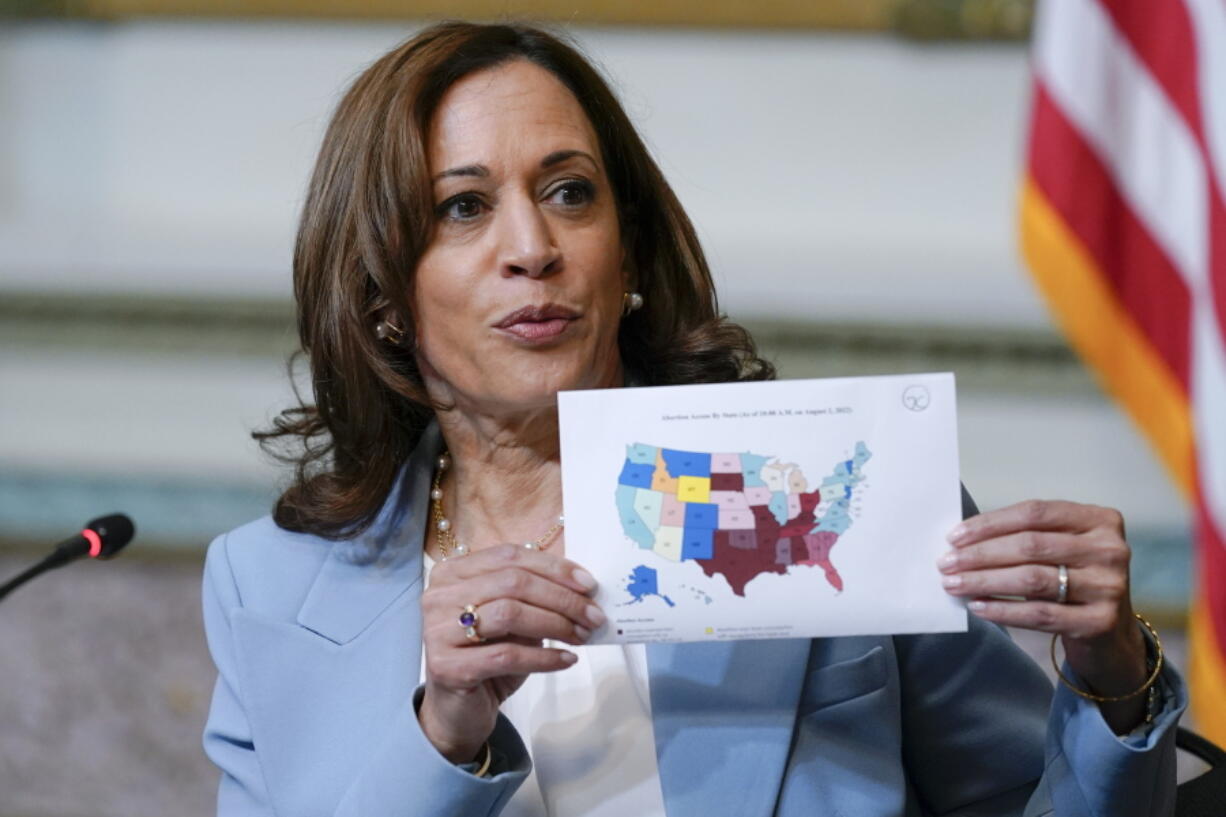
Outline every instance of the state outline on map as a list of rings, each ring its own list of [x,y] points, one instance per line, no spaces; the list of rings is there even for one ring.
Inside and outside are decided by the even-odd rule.
[[[800,466],[769,454],[695,452],[636,442],[628,444],[615,495],[622,532],[640,548],[670,562],[696,561],[708,577],[722,575],[734,594],[744,598],[746,585],[762,573],[787,574],[793,566],[820,566],[828,583],[841,594],[844,581],[830,558],[830,551],[857,519],[859,494],[854,491],[867,481],[862,467],[874,456],[863,440],[855,442],[853,454],[838,461],[812,492]],[[626,589],[637,603],[659,592],[654,568],[637,565]],[[641,593],[648,580],[654,592]]]

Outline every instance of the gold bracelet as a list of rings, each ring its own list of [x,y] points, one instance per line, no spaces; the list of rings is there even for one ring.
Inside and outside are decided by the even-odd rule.
[[[1144,684],[1134,691],[1124,695],[1114,696],[1102,696],[1084,691],[1075,686],[1061,671],[1056,659],[1056,645],[1058,634],[1053,634],[1050,649],[1050,655],[1052,663],[1059,680],[1081,697],[1098,702],[1116,702],[1131,699],[1151,689],[1157,680],[1162,669],[1164,660],[1162,646],[1158,635],[1154,627],[1140,613],[1134,613],[1135,618],[1140,622],[1149,633],[1153,640],[1156,652],[1156,656],[1154,668]],[[1147,723],[1152,720],[1152,711],[1146,718]]]
[[[492,760],[492,750],[487,739],[484,745],[485,749],[485,757],[479,769],[474,772],[475,776],[480,777],[485,777],[490,768]]]

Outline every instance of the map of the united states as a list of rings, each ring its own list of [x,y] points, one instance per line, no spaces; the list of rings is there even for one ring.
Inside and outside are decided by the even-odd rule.
[[[735,594],[744,597],[746,584],[763,573],[785,574],[795,566],[821,567],[829,584],[841,592],[844,582],[830,557],[832,547],[853,523],[852,494],[865,477],[862,468],[872,455],[863,442],[857,442],[852,456],[836,463],[820,485],[812,489],[798,465],[754,453],[704,453],[671,449],[639,443],[629,444],[615,494],[623,532],[640,547],[674,563],[694,559],[708,576],[723,575]],[[647,595],[660,595],[670,606],[674,603],[656,586],[656,571],[644,565],[636,568],[627,588],[635,602]]]

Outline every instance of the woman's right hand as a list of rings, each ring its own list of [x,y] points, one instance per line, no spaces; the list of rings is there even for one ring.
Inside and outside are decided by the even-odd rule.
[[[592,629],[604,623],[605,616],[587,595],[595,588],[594,578],[576,564],[560,557],[514,545],[503,545],[439,562],[431,571],[429,586],[421,598],[426,665],[426,685],[418,716],[423,732],[440,753],[454,763],[473,762],[493,730],[501,703],[521,686],[529,673],[564,670],[578,659],[573,652],[541,646],[544,638],[575,645],[585,643]],[[466,605],[476,606],[479,617],[477,629],[485,642],[470,642],[458,620]]]

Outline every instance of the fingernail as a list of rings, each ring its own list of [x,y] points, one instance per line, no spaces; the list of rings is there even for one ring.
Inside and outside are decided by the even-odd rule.
[[[596,605],[588,605],[585,611],[586,619],[595,627],[601,627],[607,620],[605,614]]]
[[[959,575],[943,576],[942,579],[942,583],[945,588],[955,588],[960,586],[963,582],[963,577]]]
[[[982,601],[972,601],[967,605],[970,610],[978,612],[986,609],[986,603]]]
[[[570,665],[575,663],[578,659],[577,655],[573,653],[564,650],[561,654],[561,660],[566,664]]]
[[[575,625],[574,630],[578,638],[583,641],[587,641],[591,636],[591,631],[581,626]]]
[[[937,564],[942,569],[946,569],[956,565],[958,558],[956,552],[950,551],[942,555],[938,560]]]
[[[593,576],[585,570],[578,568],[573,571],[573,576],[575,580],[589,592],[597,587],[597,583]]]
[[[947,535],[947,541],[953,543],[958,541],[965,537],[968,532],[967,525],[960,523],[951,529]]]

